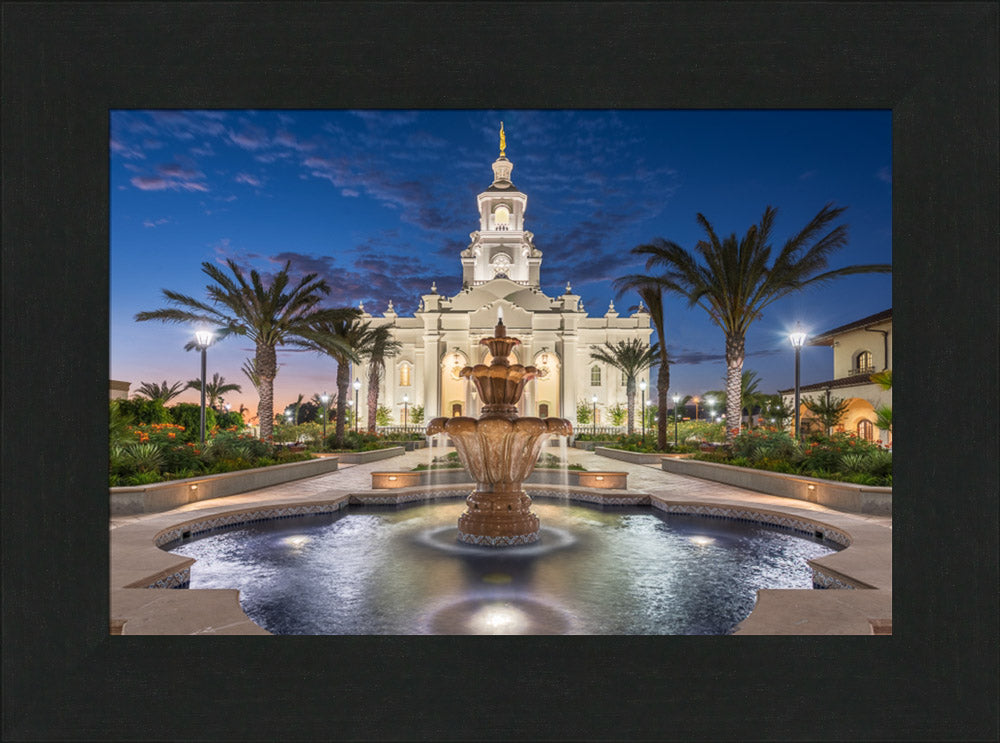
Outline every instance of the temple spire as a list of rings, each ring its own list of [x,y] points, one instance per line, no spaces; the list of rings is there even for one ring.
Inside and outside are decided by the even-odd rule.
[[[499,136],[500,148],[500,157],[505,157],[505,150],[506,144],[504,128],[503,122],[501,121]]]

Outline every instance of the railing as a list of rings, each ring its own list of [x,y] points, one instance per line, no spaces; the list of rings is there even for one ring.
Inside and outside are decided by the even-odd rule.
[[[850,369],[848,376],[855,376],[865,374],[873,374],[877,372],[876,368],[873,364],[871,365],[861,366]]]
[[[408,434],[423,433],[426,429],[427,424],[423,422],[418,424],[413,423],[406,425],[399,425],[377,426],[377,433],[383,435],[387,434],[402,433]]]

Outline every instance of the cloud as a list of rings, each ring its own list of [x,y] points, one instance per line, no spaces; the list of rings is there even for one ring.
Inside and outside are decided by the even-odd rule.
[[[299,141],[293,133],[283,130],[279,130],[276,134],[274,140],[274,144],[301,152],[307,152],[315,149],[316,145],[312,143],[304,142]]]
[[[205,184],[192,182],[181,181],[155,176],[135,176],[131,180],[132,185],[141,190],[146,191],[176,190],[197,191],[204,192],[209,190]]]
[[[879,180],[888,184],[892,184],[892,174],[890,166],[884,166],[875,173],[875,177]]]
[[[170,223],[172,220],[169,218],[161,218],[153,220],[149,219],[143,221],[143,226],[149,228],[154,228],[164,224]]]
[[[270,140],[265,131],[258,126],[247,125],[240,131],[229,130],[228,135],[229,140],[234,144],[245,150],[255,151],[266,147],[270,144]]]
[[[239,173],[234,178],[235,182],[244,184],[256,187],[260,187],[262,185],[262,181],[257,177],[247,173]]]
[[[815,170],[811,170],[804,172],[798,176],[798,180],[802,181],[811,179],[817,175],[818,175],[819,171]]]
[[[146,155],[140,149],[126,144],[112,136],[110,143],[110,149],[113,154],[126,159],[145,159]]]
[[[357,191],[353,189],[345,188],[341,190],[341,194],[346,197],[357,197],[361,194]]]

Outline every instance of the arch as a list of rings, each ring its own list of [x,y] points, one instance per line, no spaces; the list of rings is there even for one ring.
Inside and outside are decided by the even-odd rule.
[[[513,262],[510,256],[503,252],[499,252],[492,257],[489,266],[493,278],[507,278],[510,274]]]
[[[858,438],[865,440],[870,442],[874,440],[874,433],[875,427],[872,421],[866,419],[862,419],[858,421],[856,429]]]
[[[550,416],[549,407],[549,402],[538,402],[538,418],[546,418]]]
[[[855,354],[853,358],[853,364],[852,371],[856,374],[875,373],[874,360],[872,352],[866,349],[862,349]]]
[[[595,365],[591,367],[590,374],[590,386],[601,386],[601,369],[599,365]]]
[[[458,417],[463,415],[463,407],[462,403],[458,402],[453,402],[451,405],[451,417]]]
[[[412,386],[412,363],[404,361],[398,365],[399,379],[399,387],[407,387]]]

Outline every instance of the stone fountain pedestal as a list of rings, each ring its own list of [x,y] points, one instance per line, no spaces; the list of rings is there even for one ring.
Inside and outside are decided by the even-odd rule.
[[[458,521],[459,540],[466,543],[495,547],[505,547],[531,543],[539,540],[539,518],[530,511],[531,500],[522,489],[522,483],[532,471],[544,441],[551,435],[569,435],[573,428],[568,420],[557,418],[517,417],[517,407],[524,385],[538,373],[535,367],[509,364],[508,356],[512,347],[521,343],[517,338],[508,338],[502,320],[497,323],[494,337],[482,340],[493,356],[492,364],[463,368],[461,377],[471,377],[484,403],[483,414],[478,420],[470,417],[436,418],[428,425],[427,434],[447,433],[453,441],[460,459],[477,483],[477,488],[466,498],[467,508]]]

